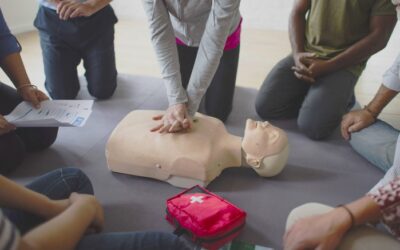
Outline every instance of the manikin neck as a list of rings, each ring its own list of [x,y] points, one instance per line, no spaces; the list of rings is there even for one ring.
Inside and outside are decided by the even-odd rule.
[[[242,162],[243,156],[241,144],[242,144],[242,138],[234,135],[228,134],[221,142],[226,150],[226,155],[227,155],[225,164],[224,165],[226,164],[227,167],[238,167],[242,166]]]

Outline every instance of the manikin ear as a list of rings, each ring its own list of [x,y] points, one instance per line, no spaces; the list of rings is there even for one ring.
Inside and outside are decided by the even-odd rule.
[[[279,138],[279,136],[280,136],[278,131],[274,130],[275,131],[270,132],[268,136],[269,137],[268,144],[272,144],[276,142]]]
[[[246,161],[251,167],[258,168],[260,167],[260,161],[256,159],[249,156],[246,156]]]

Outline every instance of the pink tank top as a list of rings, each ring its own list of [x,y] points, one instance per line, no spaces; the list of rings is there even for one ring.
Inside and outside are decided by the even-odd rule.
[[[242,19],[241,19],[239,24],[235,31],[230,35],[229,35],[225,44],[224,50],[226,51],[234,49],[240,44],[240,39],[241,29]],[[178,38],[176,36],[176,44],[181,45],[186,45],[185,43]]]

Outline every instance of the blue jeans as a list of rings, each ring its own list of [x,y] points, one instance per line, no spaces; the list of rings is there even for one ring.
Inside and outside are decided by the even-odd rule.
[[[80,87],[78,76],[77,68],[81,60],[86,71],[85,74],[89,93],[96,98],[101,99],[105,99],[112,96],[117,86],[117,73],[115,60],[114,43],[114,24],[118,21],[110,5],[108,5],[90,17],[80,17],[67,20],[60,20],[57,13],[53,10],[45,7],[41,7],[38,12],[34,23],[39,32],[42,51],[45,74],[46,75],[45,86],[50,96],[54,99],[74,99],[78,94]]]
[[[175,250],[186,249],[190,249],[180,239],[171,233],[159,232],[125,232],[121,233],[103,233],[84,236],[78,244],[76,249],[88,250],[91,249],[95,250],[102,249],[115,249],[119,250],[130,249],[146,250],[167,249]],[[93,194],[93,188],[91,183],[87,176],[80,170],[75,168],[61,168],[48,173],[40,177],[26,187],[30,189],[43,194],[52,199],[65,199],[69,197],[72,192]],[[43,222],[44,220],[31,214],[21,211],[13,209],[3,209],[6,215],[23,234]]]
[[[400,131],[394,128],[388,124],[378,119],[374,124],[358,132],[351,134],[351,138],[350,143],[354,150],[356,151],[370,162],[385,172],[393,165],[395,150],[398,137],[399,137]]]
[[[7,174],[13,171],[23,160],[26,152],[33,152],[43,150],[51,146],[57,138],[58,128],[54,127],[40,128],[17,128],[16,130],[0,136],[0,174]],[[17,105],[23,101],[15,89],[8,86],[0,82],[0,115],[6,115],[12,112],[12,111]]]

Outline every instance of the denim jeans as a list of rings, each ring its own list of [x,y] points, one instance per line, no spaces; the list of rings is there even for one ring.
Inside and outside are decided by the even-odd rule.
[[[168,249],[172,250],[189,249],[186,244],[177,237],[171,233],[159,232],[122,232],[120,233],[103,233],[88,235],[84,236],[78,244],[76,249],[81,250],[87,250],[91,249],[95,250],[102,249],[130,250],[135,249],[139,250]],[[40,177],[27,186],[30,189],[43,194],[52,199],[65,199],[69,197],[72,192],[89,194],[93,194],[93,188],[91,183],[87,176],[80,170],[75,168],[62,168],[52,171],[45,175]],[[45,221],[40,218],[31,214],[21,211],[13,209],[3,209],[5,214],[23,234],[24,233]]]
[[[26,152],[30,152],[39,151],[47,148],[55,142],[58,132],[58,128],[47,127],[49,128],[19,128],[14,131],[8,133],[0,136],[0,174],[7,174],[16,168],[23,160]],[[8,86],[0,82],[0,115],[8,115],[22,100],[15,89]]]
[[[378,119],[375,123],[366,128],[358,132],[351,134],[351,138],[350,143],[354,150],[356,151],[370,162],[385,172],[393,165],[395,150],[398,137],[399,137],[400,131],[394,128],[388,124]]]
[[[54,10],[44,7],[39,8],[34,24],[39,31],[45,74],[46,75],[45,86],[50,96],[54,99],[75,99],[80,89],[77,68],[82,59],[85,70],[85,75],[87,82],[88,91],[94,97],[100,99],[105,99],[112,96],[117,86],[117,73],[115,60],[114,43],[114,24],[118,21],[111,7],[108,5],[90,17],[80,17],[67,20],[60,20],[57,13]]]
[[[293,55],[290,55],[279,62],[270,72],[262,85],[256,98],[256,110],[259,116],[265,120],[271,119],[292,118],[297,117],[297,122],[299,129],[311,139],[318,140],[328,137],[339,126],[343,116],[354,103],[354,87],[359,77],[357,77],[347,70],[340,70],[317,78],[315,84],[310,84],[297,78],[294,74],[292,68],[294,65]]]

